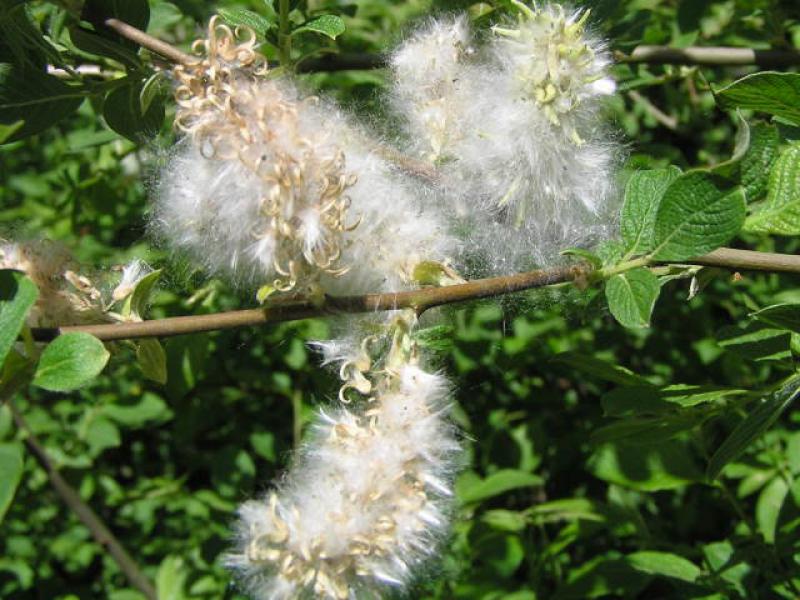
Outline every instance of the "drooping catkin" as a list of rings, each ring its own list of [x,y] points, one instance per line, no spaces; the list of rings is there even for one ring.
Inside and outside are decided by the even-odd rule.
[[[309,596],[342,600],[359,597],[381,597],[382,591],[403,589],[415,578],[415,569],[433,557],[448,528],[453,493],[452,480],[460,449],[452,426],[447,420],[449,384],[441,374],[424,371],[410,333],[415,317],[407,314],[396,318],[388,331],[393,343],[381,369],[372,364],[367,346],[379,340],[366,339],[360,359],[342,366],[344,380],[351,381],[356,370],[362,382],[358,391],[365,398],[356,405],[321,409],[309,437],[280,483],[261,500],[246,502],[239,510],[238,546],[226,562],[235,569],[254,598],[276,600]]]

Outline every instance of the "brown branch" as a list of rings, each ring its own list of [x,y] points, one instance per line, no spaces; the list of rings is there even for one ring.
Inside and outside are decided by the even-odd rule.
[[[678,124],[678,119],[665,113],[647,98],[635,90],[629,90],[627,93],[631,99],[638,103],[658,122],[671,131],[677,130]]]
[[[444,287],[392,293],[342,297],[326,296],[322,302],[314,302],[307,300],[294,300],[273,302],[261,308],[202,315],[184,316],[138,322],[73,326],[66,326],[58,328],[36,328],[32,331],[35,340],[46,341],[64,333],[79,331],[89,333],[105,341],[151,337],[163,337],[310,318],[346,314],[376,312],[412,308],[420,314],[427,310],[441,305],[494,296],[574,280],[588,275],[589,269],[584,266],[569,266],[480,280]]]
[[[703,256],[691,259],[688,263],[696,265],[720,267],[736,270],[748,270],[793,273],[800,273],[800,256],[793,255],[726,248],[720,248]]]
[[[786,67],[800,64],[800,52],[788,50],[759,50],[750,48],[734,47],[688,47],[683,49],[661,46],[642,45],[635,48],[630,55],[615,52],[615,59],[620,62],[631,63],[666,64],[718,66],[728,66],[757,65],[763,67]]]
[[[326,296],[321,303],[305,300],[286,300],[269,303],[262,308],[125,323],[38,328],[31,330],[35,340],[46,341],[64,333],[78,331],[89,333],[105,341],[154,337],[165,337],[325,316],[385,311],[409,308],[415,309],[419,314],[431,308],[448,304],[502,295],[564,282],[588,280],[592,270],[588,265],[580,264],[477,280],[450,286],[392,293],[340,297]],[[684,264],[721,267],[738,270],[759,270],[800,274],[800,256],[721,248],[706,255],[679,263]]]
[[[174,63],[189,64],[193,62],[197,62],[197,59],[175,47],[138,29],[120,20],[114,18],[110,18],[105,20],[104,24],[121,36],[169,60]]]
[[[26,435],[24,442],[28,449],[47,474],[54,489],[68,507],[90,531],[94,539],[99,545],[107,550],[131,585],[140,591],[148,600],[157,600],[157,595],[152,583],[142,572],[137,564],[90,506],[82,500],[79,494],[61,475],[43,446],[13,402],[9,400],[7,403],[17,427]]]
[[[762,50],[738,47],[689,47],[681,49],[664,46],[641,45],[636,47],[629,55],[619,52],[615,53],[616,61],[628,63],[670,64],[719,66],[756,65],[764,67],[786,67],[800,64],[800,52],[791,50]],[[123,37],[173,62],[187,64],[195,59],[177,48],[122,21],[113,18],[105,20],[105,25]],[[386,67],[386,58],[380,55],[368,54],[339,54],[305,60],[299,69],[304,72],[323,71],[360,70]]]

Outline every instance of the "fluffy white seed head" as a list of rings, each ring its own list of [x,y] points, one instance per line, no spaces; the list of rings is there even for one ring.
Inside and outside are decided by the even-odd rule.
[[[424,184],[409,177],[390,165],[378,150],[362,145],[363,150],[358,151],[358,144],[351,143],[348,163],[358,175],[358,180],[348,192],[351,202],[350,212],[358,219],[358,227],[346,233],[342,261],[350,270],[339,278],[323,277],[323,288],[332,294],[351,294],[394,291],[412,287],[414,267],[422,261],[438,261],[447,264],[457,251],[458,243],[448,229],[447,220],[430,200],[429,191]]]
[[[310,596],[343,600],[365,594],[379,596],[380,588],[401,589],[412,580],[414,568],[432,556],[447,529],[454,459],[460,448],[446,419],[448,385],[442,375],[427,373],[414,364],[407,364],[396,372],[375,382],[375,394],[363,408],[356,410],[341,408],[320,412],[311,437],[279,486],[260,501],[250,501],[240,508],[239,541],[236,551],[228,557],[228,565],[237,570],[254,599],[275,600]]]
[[[162,174],[154,222],[156,230],[176,248],[183,251],[213,274],[221,274],[238,281],[273,284],[277,289],[288,290],[298,285],[312,287],[322,273],[337,275],[343,272],[339,264],[344,234],[353,224],[346,220],[350,201],[346,192],[356,179],[346,168],[345,155],[334,134],[338,127],[326,127],[326,123],[342,124],[338,110],[331,113],[313,97],[304,98],[290,82],[263,78],[266,66],[254,49],[254,37],[239,43],[232,30],[212,19],[208,38],[196,45],[203,55],[197,63],[176,67],[178,112],[175,125],[187,134]]]
[[[159,236],[210,272],[249,286],[272,283],[276,289],[306,292],[353,293],[397,289],[407,284],[415,260],[445,260],[454,247],[437,212],[424,204],[424,187],[392,167],[378,144],[333,104],[302,95],[292,81],[262,78],[263,65],[248,40],[237,45],[232,31],[212,21],[208,40],[199,43],[204,59],[196,65],[177,67],[179,111],[175,122],[186,134],[161,175],[153,226]]]
[[[40,240],[16,243],[10,242],[0,243],[0,268],[20,270],[38,287],[39,296],[28,316],[28,325],[32,327],[45,327],[83,324],[107,320],[103,307],[101,293],[90,279],[78,273],[79,267],[66,246],[51,241]]]
[[[504,27],[496,27],[487,45],[473,53],[444,53],[448,67],[446,76],[432,67],[426,89],[447,89],[443,96],[450,127],[445,148],[435,156],[441,174],[438,201],[463,237],[461,264],[481,265],[468,275],[507,272],[555,262],[561,249],[572,246],[588,246],[613,234],[616,195],[613,174],[619,150],[600,119],[602,96],[615,88],[607,72],[610,62],[602,44],[585,32],[586,13],[570,12],[555,4],[530,8],[516,1],[520,18]],[[396,75],[392,94],[410,140],[408,150],[417,152],[419,140],[435,135],[435,128],[430,129],[427,137],[420,130],[428,126],[407,116],[419,113],[420,102]],[[440,31],[459,31],[451,19],[444,19],[403,43],[396,56],[424,56]]]
[[[393,105],[405,121],[415,152],[434,162],[445,158],[450,145],[459,137],[459,107],[454,105],[462,101],[457,92],[463,60],[474,52],[471,43],[471,35],[465,15],[431,21],[399,47],[392,55],[390,61],[393,77]]]
[[[614,93],[615,85],[607,72],[611,62],[602,44],[585,33],[585,25],[590,12],[577,10],[570,13],[558,3],[531,7],[518,0],[511,0],[519,12],[517,28],[494,27],[494,31],[499,35],[493,45],[498,59],[514,79],[516,88],[521,95],[536,103],[550,122],[557,127],[578,146],[583,143],[579,130],[582,110],[594,111],[590,101],[595,97]]]

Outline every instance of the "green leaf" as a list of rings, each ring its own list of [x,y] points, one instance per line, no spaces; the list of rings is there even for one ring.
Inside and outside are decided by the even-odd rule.
[[[800,74],[772,72],[767,71],[748,75],[714,93],[719,106],[725,109],[738,108],[745,108],[767,113],[786,120],[795,125],[800,125]]]
[[[81,439],[85,440],[89,447],[89,453],[92,457],[96,457],[108,448],[114,448],[120,446],[121,440],[119,429],[112,421],[104,417],[93,415],[81,435]]]
[[[173,414],[163,399],[155,394],[146,392],[133,404],[108,404],[101,407],[100,413],[117,423],[127,428],[138,428],[150,423],[168,421]]]
[[[276,26],[276,16],[274,10],[270,19],[252,11],[246,9],[233,7],[235,8],[219,8],[217,11],[222,18],[229,24],[233,26],[242,26],[249,27],[262,37],[265,36],[268,31]]]
[[[85,94],[82,88],[68,85],[56,77],[30,69],[24,70],[17,66],[0,62],[0,124],[14,126],[15,130],[11,133],[7,132],[6,143],[27,137],[48,128],[75,111],[83,101]]]
[[[121,313],[126,317],[130,316],[141,319],[145,315],[148,308],[153,290],[160,277],[163,270],[159,269],[150,272],[136,281],[133,291],[127,296]]]
[[[748,595],[745,588],[747,580],[752,574],[752,567],[746,563],[729,540],[703,545],[703,555],[713,575],[733,585],[735,590],[739,593],[739,597],[744,598]]]
[[[154,338],[140,340],[137,345],[136,354],[138,363],[145,377],[163,385],[167,380],[167,369],[166,354],[160,342]]]
[[[598,503],[586,498],[566,498],[537,504],[528,511],[529,516],[539,522],[548,522],[580,520],[593,521],[601,522],[606,521],[607,517]]]
[[[651,386],[634,386],[617,388],[602,396],[601,401],[603,407],[604,415],[610,417],[618,417],[652,415],[662,415],[678,410],[721,400],[728,396],[746,394],[747,390],[722,387],[677,384],[658,388]]]
[[[655,220],[658,207],[666,190],[681,174],[679,167],[671,166],[664,169],[645,170],[634,172],[629,179],[625,187],[624,202],[621,213],[620,230],[626,251],[633,255],[644,254],[652,250]]]
[[[750,413],[730,434],[711,457],[708,464],[706,475],[709,480],[715,480],[727,463],[737,458],[744,450],[767,430],[800,394],[800,379],[794,379],[779,390],[760,401]]]
[[[156,586],[157,596],[159,600],[183,600],[189,598],[184,590],[189,573],[186,564],[182,558],[174,555],[169,555],[163,560],[156,576]]]
[[[104,24],[108,18],[115,18],[144,31],[147,30],[150,17],[149,1],[145,0],[85,0],[81,14],[81,20],[90,23],[94,28],[94,32],[84,28],[74,28],[69,32],[76,46],[88,52],[112,58],[134,68],[140,66],[138,55],[139,46],[134,42],[122,37]]]
[[[702,473],[698,467],[693,456],[685,442],[673,439],[650,446],[640,444],[634,445],[617,442],[603,444],[594,452],[589,461],[589,469],[599,479],[639,491],[649,492],[676,488],[702,480]]]
[[[12,135],[22,128],[25,123],[25,120],[20,120],[7,124],[0,124],[0,145],[11,139]]]
[[[539,476],[521,471],[510,469],[502,469],[481,480],[470,481],[468,485],[462,485],[457,488],[459,500],[464,504],[477,503],[509,491],[526,487],[538,486],[542,484],[542,480]]]
[[[308,22],[293,31],[293,35],[305,32],[311,32],[324,35],[334,40],[345,31],[345,26],[344,22],[340,17],[333,15],[323,15]]]
[[[745,195],[748,202],[758,199],[766,192],[769,174],[774,161],[778,154],[780,139],[777,126],[759,122],[750,125],[750,146],[741,162],[740,173],[740,180],[745,191]]]
[[[733,326],[724,327],[717,334],[719,346],[745,359],[758,362],[767,361],[778,361],[791,359],[791,334],[783,329],[776,329],[759,322],[750,322],[745,327]]]
[[[464,283],[464,280],[447,265],[437,261],[421,261],[414,266],[412,271],[411,280],[415,283],[422,285],[443,286],[459,283]]]
[[[21,479],[22,473],[24,468],[23,449],[21,443],[6,443],[0,445],[0,522],[1,524],[11,504]]]
[[[652,255],[653,259],[674,262],[702,255],[723,245],[739,232],[745,217],[745,204],[744,193],[741,188],[727,189],[725,181],[714,175],[701,172],[690,172],[677,178],[667,189],[657,212],[654,228],[654,248]]]
[[[0,367],[4,364],[7,356],[17,339],[24,325],[29,310],[35,303],[38,296],[38,291],[35,285],[20,272],[9,270],[0,270]]]
[[[473,550],[477,555],[482,557],[487,567],[491,569],[492,576],[496,578],[508,578],[516,571],[525,556],[525,551],[519,536],[489,529],[482,527],[482,531],[478,530],[473,543]]]
[[[800,235],[800,143],[794,143],[781,154],[775,163],[769,175],[767,198],[762,202],[753,205],[753,213],[747,219],[744,226],[745,231],[783,235]]]
[[[629,444],[650,444],[668,440],[674,438],[680,433],[693,428],[701,422],[703,416],[699,414],[681,414],[679,415],[662,415],[654,417],[629,418],[595,430],[590,437],[591,444],[600,444],[612,441],[623,441]]]
[[[516,533],[525,529],[528,523],[528,519],[525,513],[501,509],[489,510],[483,513],[481,520],[495,530]]]
[[[273,433],[269,432],[253,432],[249,438],[250,444],[256,454],[268,461],[274,463],[277,457],[275,447],[275,437]]]
[[[162,83],[164,80],[164,76],[162,71],[157,71],[145,80],[142,86],[140,94],[140,103],[142,114],[147,114],[148,111],[153,102],[159,98],[163,93]]]
[[[800,304],[796,303],[784,303],[770,306],[755,312],[749,315],[770,326],[789,330],[796,333],[800,333]]]
[[[28,3],[21,0],[3,0],[0,4],[0,54],[3,60],[7,60],[27,69],[43,71],[48,63],[53,63],[61,60],[57,50],[43,35],[38,23],[34,23],[34,15]]]
[[[103,116],[109,127],[121,135],[135,142],[142,142],[144,138],[154,135],[159,131],[163,123],[165,114],[163,103],[159,99],[151,100],[147,109],[143,112],[142,101],[142,82],[132,79],[116,88],[106,96],[103,106]]]
[[[565,352],[555,356],[553,360],[567,365],[583,373],[589,374],[602,380],[621,385],[651,385],[646,378],[636,374],[623,366],[601,360],[593,356],[576,352]]]
[[[142,68],[142,64],[137,52],[139,47],[128,45],[120,38],[105,34],[98,33],[86,27],[75,26],[70,29],[70,38],[75,46],[84,52],[101,57],[106,57],[115,60],[131,70],[138,70]]]
[[[776,528],[778,521],[780,511],[789,490],[789,486],[783,478],[778,476],[772,479],[764,488],[761,492],[756,503],[755,516],[755,520],[758,531],[761,533],[767,543],[771,544],[775,542]]]
[[[33,384],[46,390],[65,392],[81,387],[96,377],[103,370],[110,356],[102,342],[89,334],[81,332],[71,332],[59,336],[46,347],[42,354],[34,377]]]
[[[150,10],[148,0],[86,0],[83,5],[81,18],[99,26],[108,18],[116,18],[142,30],[146,30],[149,22]]]
[[[625,327],[635,328],[648,327],[653,309],[660,292],[660,285],[658,279],[649,269],[642,267],[612,276],[606,283],[605,293],[610,311],[617,321]]]
[[[702,574],[702,570],[690,561],[676,554],[654,551],[643,551],[630,554],[626,557],[626,561],[637,570],[644,573],[676,579],[691,583],[695,581]]]
[[[774,532],[776,547],[781,554],[796,565],[800,564],[800,478],[795,478],[782,504]]]

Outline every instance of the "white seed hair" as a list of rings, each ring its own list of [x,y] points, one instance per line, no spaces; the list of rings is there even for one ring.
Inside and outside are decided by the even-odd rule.
[[[438,201],[463,235],[461,265],[483,258],[469,275],[504,273],[537,265],[546,266],[558,260],[558,252],[566,247],[590,245],[613,235],[617,196],[613,175],[620,151],[600,119],[604,96],[614,90],[613,80],[608,76],[609,58],[602,42],[585,32],[586,13],[570,12],[555,3],[530,7],[515,1],[520,18],[495,29],[491,40],[476,52],[445,53],[446,74],[431,68],[431,76],[442,74],[442,81],[426,81],[424,89],[446,89],[445,100],[450,130],[437,158],[441,175]],[[419,131],[421,120],[409,118],[409,113],[419,112],[421,100],[409,91],[400,76],[404,64],[425,64],[431,44],[440,39],[469,39],[461,21],[448,17],[429,25],[403,44],[394,56],[403,58],[394,67],[392,98],[410,140],[408,151],[417,151],[419,140],[427,138]],[[438,135],[434,126],[427,137]]]
[[[295,457],[289,472],[263,500],[246,502],[239,510],[238,545],[225,562],[239,573],[247,589],[256,600],[282,600],[310,596],[342,600],[365,596],[378,597],[381,589],[402,589],[414,578],[414,569],[433,556],[448,528],[454,464],[460,448],[446,416],[449,386],[443,375],[426,372],[414,364],[406,364],[380,384],[374,397],[360,409],[337,408],[320,411],[309,440]]]
[[[37,286],[39,293],[37,300],[27,317],[27,324],[32,327],[49,327],[103,322],[109,320],[104,311],[102,294],[90,279],[79,272],[79,266],[65,245],[48,240],[33,240],[22,242],[7,242],[0,239],[0,269],[14,269],[22,272]]]
[[[460,136],[461,125],[459,116],[463,108],[456,105],[465,100],[458,92],[463,60],[475,52],[471,45],[471,34],[466,16],[460,15],[431,21],[413,35],[391,55],[390,62],[393,78],[392,93],[390,97],[393,108],[403,119],[411,143],[410,150],[434,163],[447,157],[450,147]]]

